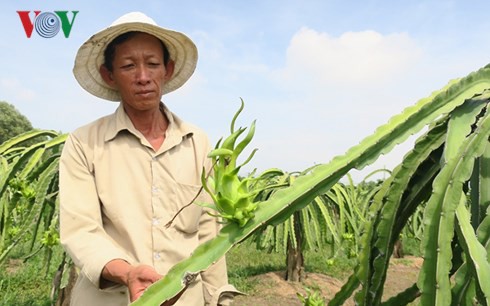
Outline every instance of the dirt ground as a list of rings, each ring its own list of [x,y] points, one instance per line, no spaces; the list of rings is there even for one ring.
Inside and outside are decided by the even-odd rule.
[[[267,306],[271,305],[278,306],[298,306],[302,305],[297,296],[297,292],[304,293],[304,286],[320,289],[322,294],[328,302],[343,285],[343,281],[322,274],[312,273],[307,273],[304,283],[293,283],[285,281],[283,272],[270,272],[265,274],[256,276],[258,282],[263,289],[259,292],[235,298],[234,306]],[[417,280],[419,270],[422,264],[421,258],[407,256],[401,259],[391,259],[384,291],[384,300],[396,294],[413,285]],[[344,305],[354,305],[353,301],[349,301]]]

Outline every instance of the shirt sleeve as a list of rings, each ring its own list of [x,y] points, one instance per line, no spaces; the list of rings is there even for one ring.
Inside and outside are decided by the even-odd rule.
[[[103,227],[101,208],[96,187],[88,150],[84,148],[80,141],[72,134],[66,140],[60,160],[60,242],[82,272],[96,287],[100,289],[100,279],[102,270],[107,263],[114,259],[123,259],[132,264],[130,257],[108,236]]]

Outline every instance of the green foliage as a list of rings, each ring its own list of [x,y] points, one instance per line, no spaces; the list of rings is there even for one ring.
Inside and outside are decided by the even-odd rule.
[[[45,277],[42,281],[47,283],[47,286],[34,285],[40,289],[31,288],[27,290],[39,290],[51,287],[51,279],[46,280],[48,273],[52,267],[51,262],[54,254],[62,252],[59,242],[58,225],[58,215],[59,211],[58,198],[58,163],[62,147],[67,135],[57,133],[53,131],[33,130],[9,139],[0,144],[0,264],[7,264],[5,259],[19,258],[24,261],[31,259],[38,260],[37,254],[44,250],[43,264],[46,270],[44,275],[38,271],[28,273]],[[24,305],[49,305],[50,300],[33,302],[21,295],[13,296],[6,294],[13,290],[18,290],[19,282],[23,281],[27,283],[22,285],[28,287],[29,282],[16,276],[12,278],[8,278],[0,280],[0,286],[5,293],[2,302],[9,304]]]
[[[33,305],[40,306],[46,306],[53,305],[51,296],[52,292],[52,287],[53,275],[55,275],[57,266],[52,265],[46,266],[47,257],[41,256],[35,256],[26,261],[24,258],[25,254],[24,249],[30,249],[30,243],[26,243],[18,246],[9,256],[8,260],[4,261],[0,266],[0,305],[4,305],[29,306]],[[55,262],[60,262],[63,253],[61,248],[55,248],[52,255]]]
[[[330,222],[334,226],[329,226],[328,233],[331,237],[332,247],[337,249],[333,257],[338,257],[339,252],[342,252],[351,258],[357,258],[360,251],[361,238],[370,220],[369,212],[375,196],[381,187],[381,182],[372,182],[368,179],[379,172],[391,173],[386,168],[374,171],[366,176],[363,181],[356,185],[349,174],[345,175],[349,184],[342,183],[338,183],[331,188],[328,192],[321,196],[324,203],[329,203],[328,208],[331,215]]]
[[[490,117],[487,111],[480,116],[482,109],[487,106],[490,95],[485,94],[469,101],[455,110],[449,121],[444,152],[444,165],[433,183],[433,194],[427,204],[425,219],[425,228],[426,236],[423,242],[425,260],[418,284],[422,293],[421,302],[437,305],[449,305],[451,301],[451,286],[449,276],[451,268],[452,249],[451,244],[455,231],[455,221],[464,235],[458,234],[458,241],[465,251],[465,255],[471,258],[467,263],[475,269],[474,274],[470,277],[474,279],[484,292],[484,300],[486,305],[490,296],[490,287],[486,286],[487,281],[484,277],[490,273],[490,266],[487,261],[485,247],[478,242],[474,231],[469,224],[469,217],[464,213],[466,202],[466,197],[463,190],[463,185],[470,178],[473,167],[474,160],[483,154],[490,134]],[[474,257],[477,253],[484,256],[478,258]],[[471,238],[468,230],[474,232]]]
[[[360,169],[376,160],[380,155],[388,152],[396,145],[406,140],[409,136],[418,132],[427,125],[433,126],[435,120],[441,117],[445,117],[456,108],[490,87],[490,68],[486,67],[462,79],[453,81],[449,85],[394,117],[386,124],[378,128],[373,135],[366,138],[343,155],[335,158],[327,164],[316,167],[307,175],[300,177],[290,186],[278,191],[267,200],[259,204],[255,212],[255,216],[242,227],[233,222],[225,225],[216,238],[196,248],[190,257],[174,266],[165,277],[148,288],[135,305],[153,305],[162,303],[179,293],[185,286],[186,276],[206,269],[238,243],[244,240],[261,227],[268,224],[277,225],[288,219],[292,214],[308,205],[319,195],[328,191],[353,168]],[[371,214],[376,218],[363,236],[366,240],[361,253],[362,263],[333,302],[339,305],[362,283],[366,287],[368,279],[376,286],[358,295],[361,304],[370,305],[377,300],[386,276],[386,272],[378,272],[379,265],[387,266],[386,261],[393,249],[392,245],[399,235],[410,215],[422,201],[416,199],[425,199],[430,192],[421,181],[436,181],[428,172],[418,173],[412,172],[414,168],[410,165],[408,178],[421,174],[421,180],[409,180],[407,184],[414,192],[406,196],[402,193],[401,202],[407,205],[382,205],[384,196],[370,206]],[[482,120],[480,131],[485,135],[472,137],[463,145],[471,145],[471,149],[461,159],[466,162],[482,154],[481,146],[475,146],[475,139],[488,138],[486,120]],[[452,159],[446,164],[452,166],[447,169],[462,171],[455,186],[460,187],[460,180],[467,177],[469,162],[458,164],[457,159]],[[450,180],[445,180],[454,172],[449,171],[438,184],[442,188],[434,193],[443,194],[444,184],[449,185]],[[391,190],[390,183],[398,184],[397,179],[387,179],[381,188],[385,193]],[[437,243],[426,243],[424,253],[440,249]],[[434,286],[434,282],[426,281],[428,266],[424,264],[427,270],[423,271],[420,283]],[[424,236],[433,237],[431,231],[433,227],[426,225]],[[381,232],[388,235],[380,235],[372,228],[381,223]],[[430,296],[439,294],[432,289],[421,293]],[[438,231],[446,240],[452,231]],[[437,220],[429,220],[426,224],[438,224]],[[433,163],[429,162],[427,166],[429,172]],[[379,248],[370,244],[380,242]],[[446,259],[450,257],[450,253],[444,253]],[[436,264],[448,262],[436,260]],[[436,206],[441,202],[433,200]],[[382,207],[389,207],[383,212]],[[446,264],[440,266],[447,268]]]
[[[23,115],[12,105],[4,101],[0,101],[0,144],[4,142],[9,139],[28,131],[32,130],[33,128],[29,120]]]
[[[300,293],[297,293],[297,296],[301,302],[304,306],[324,306],[325,304],[325,300],[321,295],[321,293],[317,290],[312,289],[308,288],[305,288],[306,293],[304,295]]]
[[[297,213],[293,214],[282,223],[275,225],[269,225],[256,231],[251,239],[255,241],[258,249],[284,253],[294,250],[302,253],[307,250],[321,250],[328,246],[331,251],[330,257],[327,262],[333,262],[336,257],[346,255],[351,258],[356,258],[359,252],[360,240],[368,218],[368,211],[374,196],[380,187],[380,183],[368,181],[370,177],[380,172],[391,173],[387,170],[381,169],[368,174],[364,180],[356,185],[349,174],[345,175],[348,183],[336,183],[328,192],[318,195],[312,202]],[[290,185],[299,177],[307,174],[314,168],[298,173],[286,173],[272,177],[266,182],[269,188],[259,193],[257,201],[264,201],[280,189]]]
[[[58,245],[58,232],[57,228],[58,216],[58,162],[66,135],[61,134],[51,131],[40,131],[34,130],[9,139],[0,145],[0,258],[0,264],[19,243],[28,241],[30,245],[26,255],[37,252],[44,247],[49,253],[52,247]],[[23,146],[34,139],[38,142],[29,146]]]
[[[490,293],[488,251],[488,229],[485,225],[490,221],[485,213],[474,219],[470,220],[470,211],[485,211],[488,206],[488,193],[480,193],[482,182],[486,182],[489,164],[486,158],[489,150],[488,141],[490,134],[490,114],[488,107],[490,100],[490,92],[483,91],[457,107],[449,114],[440,118],[430,127],[428,132],[418,139],[413,150],[406,155],[401,165],[397,167],[378,193],[372,212],[375,216],[368,231],[365,236],[363,245],[364,251],[354,274],[330,304],[339,306],[362,283],[361,289],[355,294],[356,302],[361,305],[380,305],[387,270],[394,243],[408,220],[420,215],[420,207],[424,206],[422,250],[424,261],[417,283],[385,303],[392,305],[405,304],[413,301],[420,296],[421,305],[461,305],[473,300],[484,305],[488,304]],[[467,203],[469,188],[473,194],[471,204]],[[450,278],[455,274],[455,283]]]

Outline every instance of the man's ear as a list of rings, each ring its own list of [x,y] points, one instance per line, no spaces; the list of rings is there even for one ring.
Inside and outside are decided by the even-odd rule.
[[[174,72],[175,64],[176,63],[172,60],[169,60],[165,68],[166,68],[165,81],[168,81],[172,76]]]
[[[102,64],[99,69],[99,72],[102,78],[105,82],[108,85],[112,88],[116,89],[116,86],[114,81],[112,77],[112,72],[109,71],[106,66]]]

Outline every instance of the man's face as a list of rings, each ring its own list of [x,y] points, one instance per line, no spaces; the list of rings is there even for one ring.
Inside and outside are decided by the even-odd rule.
[[[104,78],[109,85],[118,90],[122,98],[122,101],[125,106],[137,111],[143,111],[151,109],[159,104],[162,94],[162,88],[171,76],[173,72],[173,62],[170,62],[165,68],[163,57],[163,52],[161,42],[154,36],[144,33],[138,33],[122,43],[116,46],[113,63],[113,72],[105,71],[106,75]]]

